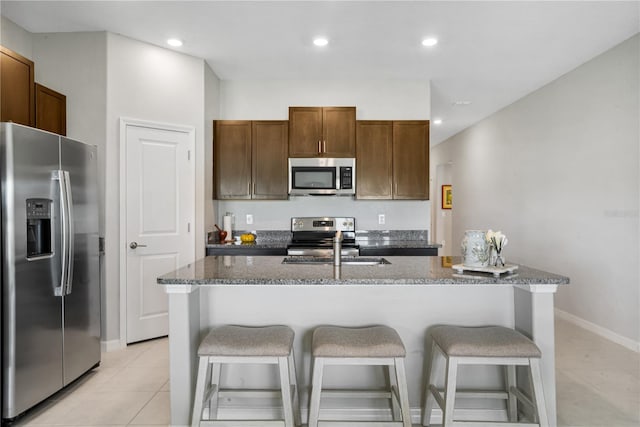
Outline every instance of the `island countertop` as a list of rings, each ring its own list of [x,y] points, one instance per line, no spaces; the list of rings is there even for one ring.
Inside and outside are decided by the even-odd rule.
[[[450,257],[392,256],[384,257],[390,264],[368,266],[360,265],[342,265],[340,269],[340,278],[334,278],[334,266],[330,265],[282,264],[284,256],[209,256],[158,278],[158,283],[162,285],[281,285],[442,285],[475,284],[520,285],[539,284],[559,285],[569,283],[569,278],[520,265],[513,274],[502,274],[499,278],[485,273],[466,272],[459,274],[451,268],[447,261],[457,264],[461,262],[461,257]]]

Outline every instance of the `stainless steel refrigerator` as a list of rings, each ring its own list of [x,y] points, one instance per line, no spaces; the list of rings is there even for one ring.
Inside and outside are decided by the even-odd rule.
[[[11,123],[0,123],[1,267],[2,291],[1,295],[2,389],[2,419],[12,419],[75,380],[100,363],[100,307],[97,172],[97,154],[96,147],[47,132]]]

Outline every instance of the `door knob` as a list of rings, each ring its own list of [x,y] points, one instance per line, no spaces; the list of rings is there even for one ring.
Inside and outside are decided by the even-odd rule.
[[[131,242],[129,246],[131,249],[135,249],[139,247],[146,247],[147,245],[138,244],[138,243],[134,241],[135,242]]]

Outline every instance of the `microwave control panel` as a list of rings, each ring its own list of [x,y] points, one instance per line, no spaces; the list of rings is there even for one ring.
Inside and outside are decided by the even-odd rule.
[[[353,178],[352,180],[353,172],[353,168],[349,166],[340,166],[340,189],[353,189]]]

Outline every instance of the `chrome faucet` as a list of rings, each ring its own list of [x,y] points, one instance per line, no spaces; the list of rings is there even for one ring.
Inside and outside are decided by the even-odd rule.
[[[343,238],[342,231],[338,230],[335,235],[333,239],[334,261],[334,266],[341,266],[341,255],[342,249],[341,251],[342,242]]]

